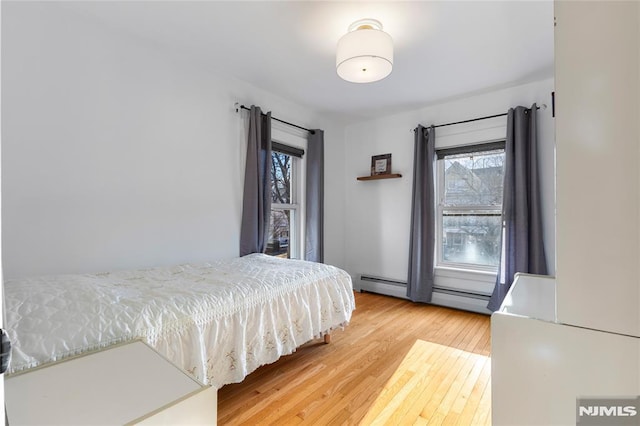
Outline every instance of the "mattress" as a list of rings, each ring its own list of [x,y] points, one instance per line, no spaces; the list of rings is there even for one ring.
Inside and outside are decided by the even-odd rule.
[[[280,356],[292,353],[297,347],[334,329],[344,327],[349,321],[355,305],[350,276],[344,271],[332,266],[311,262],[276,258],[261,254],[253,254],[244,257],[207,263],[138,270],[76,275],[66,275],[10,280],[5,281],[5,325],[13,346],[9,374],[105,347],[120,342],[142,339],[174,363],[202,382],[219,388],[225,384],[239,382],[259,366],[276,361]]]

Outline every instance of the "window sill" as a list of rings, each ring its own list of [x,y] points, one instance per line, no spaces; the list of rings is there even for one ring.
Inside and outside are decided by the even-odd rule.
[[[455,275],[462,274],[467,274],[477,276],[490,277],[494,280],[497,276],[497,272],[489,271],[485,271],[473,269],[453,267],[449,266],[437,266],[434,268],[437,275],[440,271],[442,273],[439,275],[457,274]]]

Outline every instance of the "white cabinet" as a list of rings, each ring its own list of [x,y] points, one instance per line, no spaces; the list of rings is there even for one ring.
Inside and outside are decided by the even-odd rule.
[[[141,341],[136,341],[42,367],[9,377],[5,381],[5,400],[8,419],[11,425],[94,425],[98,424],[199,425],[216,425],[217,391],[194,380]]]
[[[555,1],[555,52],[557,183],[557,308],[559,322],[635,336],[640,336],[640,72],[639,3],[634,1],[619,2],[597,1]]]
[[[634,396],[640,394],[640,338],[571,326],[557,322],[555,311],[555,278],[519,274],[499,311],[495,312],[491,317],[492,351],[492,423],[496,426],[539,425],[576,425],[576,399],[582,397]]]

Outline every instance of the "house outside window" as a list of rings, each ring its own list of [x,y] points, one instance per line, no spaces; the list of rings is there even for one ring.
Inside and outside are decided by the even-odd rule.
[[[438,199],[437,208],[437,231],[438,235],[436,247],[437,266],[471,271],[496,272],[500,261],[501,251],[501,239],[503,227],[501,216],[504,174],[504,142],[493,143],[438,151],[437,172]]]
[[[271,181],[271,212],[266,254],[286,258],[299,258],[300,212],[299,204],[300,194],[299,170],[302,155],[304,151],[274,142],[272,152]]]

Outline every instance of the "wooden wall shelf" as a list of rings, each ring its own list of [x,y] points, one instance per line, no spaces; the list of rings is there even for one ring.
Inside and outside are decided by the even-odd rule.
[[[363,181],[370,180],[388,179],[395,178],[400,178],[403,176],[400,174],[383,174],[379,175],[365,176],[357,177],[357,180]]]

